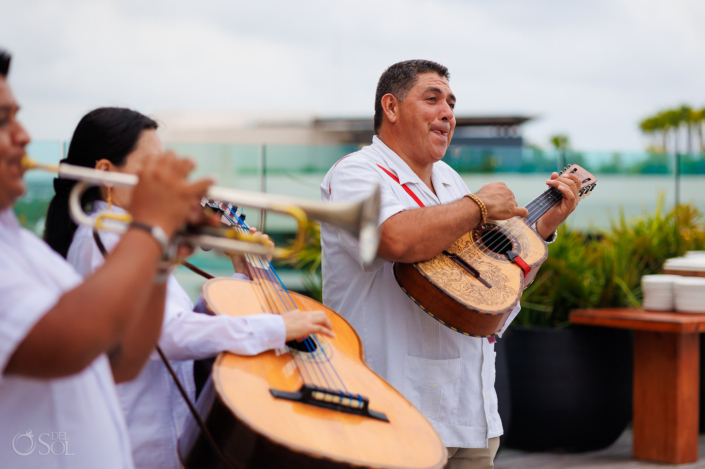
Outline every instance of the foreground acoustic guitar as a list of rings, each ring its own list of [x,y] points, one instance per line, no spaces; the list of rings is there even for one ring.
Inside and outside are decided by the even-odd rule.
[[[411,264],[395,263],[394,271],[397,282],[410,298],[431,316],[457,332],[476,337],[490,337],[500,332],[511,312],[519,301],[524,290],[534,279],[537,269],[547,258],[547,244],[532,227],[537,220],[563,198],[558,189],[550,188],[526,206],[529,212],[528,218],[517,217],[501,221],[490,221],[460,238],[439,255],[427,261]],[[571,165],[560,174],[574,174],[581,179],[580,199],[586,197],[595,187],[597,180],[594,176],[579,166]]]
[[[317,301],[287,290],[266,260],[247,255],[251,281],[228,278],[215,278],[205,283],[202,290],[207,307],[214,313],[241,316],[266,312],[281,313],[295,309],[325,311],[336,335],[334,339],[314,335],[301,342],[289,342],[283,350],[271,351],[248,357],[225,353],[219,355],[213,367],[212,375],[197,403],[203,426],[191,419],[179,443],[180,457],[186,468],[270,468],[274,469],[381,468],[439,469],[446,463],[447,452],[442,440],[428,420],[404,397],[365,364],[362,344],[356,332],[343,318]]]

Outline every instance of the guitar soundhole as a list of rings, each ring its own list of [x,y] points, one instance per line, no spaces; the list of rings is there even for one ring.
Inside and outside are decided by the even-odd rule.
[[[486,230],[481,233],[481,239],[484,247],[493,252],[501,255],[513,249],[513,245],[510,239],[504,234],[498,231],[492,230]]]
[[[301,342],[294,340],[285,343],[291,349],[301,352],[315,352],[317,349],[317,345],[315,340],[310,338]]]

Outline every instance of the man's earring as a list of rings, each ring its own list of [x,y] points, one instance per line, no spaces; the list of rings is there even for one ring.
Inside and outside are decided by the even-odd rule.
[[[108,187],[107,202],[108,206],[108,210],[112,210],[113,203],[112,202],[112,188],[110,187]]]

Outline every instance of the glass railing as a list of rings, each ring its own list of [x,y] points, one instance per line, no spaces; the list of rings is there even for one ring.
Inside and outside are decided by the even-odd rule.
[[[621,209],[628,217],[654,211],[661,196],[667,209],[675,203],[676,181],[674,156],[645,153],[627,153],[560,151],[525,148],[475,148],[451,146],[444,161],[459,172],[470,189],[475,192],[488,182],[503,181],[513,190],[520,205],[525,205],[544,190],[548,175],[564,164],[578,163],[597,176],[598,186],[569,218],[570,225],[581,230],[608,228],[611,220],[618,217]],[[215,175],[219,185],[249,190],[320,199],[320,183],[326,172],[342,157],[358,149],[358,145],[318,146],[283,145],[194,144],[167,144],[178,153],[191,156],[197,164],[196,176]],[[27,174],[28,192],[15,207],[22,224],[41,235],[48,202],[53,194],[52,175],[37,170]],[[705,155],[680,155],[679,197],[681,202],[688,202],[705,212]],[[57,163],[68,146],[62,141],[36,141],[29,146],[28,153],[40,162]],[[279,240],[286,239],[294,229],[293,221],[280,215],[266,214],[263,228]],[[222,274],[231,270],[227,260],[208,253],[200,253],[194,259],[194,263]],[[180,278],[194,295],[201,280],[189,273],[183,273]],[[284,268],[282,272],[288,285],[298,289],[301,285],[301,277]],[[245,210],[250,225],[262,228],[258,210]]]

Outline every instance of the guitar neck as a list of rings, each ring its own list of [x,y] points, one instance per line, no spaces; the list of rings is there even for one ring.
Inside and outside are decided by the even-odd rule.
[[[552,187],[551,187],[524,207],[529,211],[529,215],[526,218],[531,226],[552,207],[561,201],[563,197],[560,191]]]

